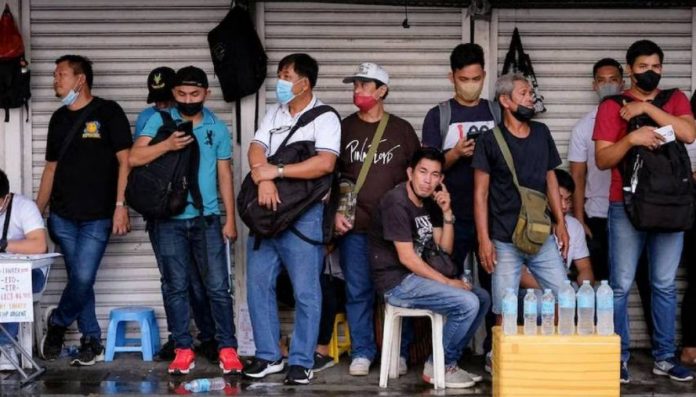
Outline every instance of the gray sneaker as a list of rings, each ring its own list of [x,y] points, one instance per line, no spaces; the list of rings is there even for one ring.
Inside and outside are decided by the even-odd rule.
[[[471,377],[468,373],[460,368],[456,365],[452,365],[452,366],[445,368],[445,388],[468,388],[474,386],[476,382]],[[423,371],[422,377],[425,382],[432,384],[434,384],[433,365],[431,361],[426,361]]]

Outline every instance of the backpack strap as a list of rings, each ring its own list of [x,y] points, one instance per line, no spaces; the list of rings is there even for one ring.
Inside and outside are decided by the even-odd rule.
[[[441,148],[444,147],[445,140],[449,127],[451,120],[451,105],[449,100],[438,103],[439,115],[439,122],[441,141]]]
[[[282,142],[278,149],[282,148],[287,145],[287,144],[296,131],[314,121],[318,117],[323,114],[329,112],[333,112],[338,118],[340,121],[340,116],[336,110],[331,107],[327,105],[319,105],[307,111],[301,115],[297,121],[288,134]]]
[[[496,101],[490,100],[486,100],[487,102],[489,111],[493,117],[494,122],[495,126],[498,126],[502,121],[502,111],[500,106],[498,102]]]
[[[100,98],[96,97],[93,97],[92,101],[86,106],[81,114],[78,118],[73,124],[71,129],[66,136],[60,151],[58,157],[57,161],[60,162],[64,157],[67,152],[69,147],[74,140],[80,128],[86,120],[95,110],[101,106],[104,101]]]
[[[2,232],[2,236],[1,240],[3,241],[7,241],[7,237],[9,228],[10,220],[12,211],[12,207],[14,195],[13,193],[9,193],[9,201],[5,214],[5,218]]]

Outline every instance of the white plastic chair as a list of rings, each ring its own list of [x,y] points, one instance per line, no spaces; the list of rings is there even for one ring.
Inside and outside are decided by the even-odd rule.
[[[411,309],[394,306],[387,303],[385,306],[385,313],[379,386],[386,389],[388,382],[388,378],[398,378],[399,374],[399,362],[401,338],[401,331],[402,317],[427,317],[431,318],[432,332],[433,364],[434,389],[445,389],[445,371],[443,337],[443,333],[444,319],[442,315],[433,312],[429,310],[419,309]]]

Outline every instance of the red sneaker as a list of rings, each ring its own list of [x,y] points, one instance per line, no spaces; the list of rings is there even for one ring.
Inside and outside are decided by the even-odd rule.
[[[235,348],[228,347],[220,349],[219,354],[219,365],[222,370],[224,374],[233,373],[240,373],[243,367],[243,366],[239,359],[237,352]]]
[[[176,356],[169,366],[168,369],[169,374],[177,375],[188,374],[190,370],[195,367],[195,354],[191,348],[176,348],[175,351]]]

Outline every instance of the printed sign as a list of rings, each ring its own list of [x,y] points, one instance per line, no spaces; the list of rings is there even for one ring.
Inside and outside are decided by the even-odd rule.
[[[253,332],[250,319],[249,310],[247,304],[245,303],[239,305],[236,330],[238,345],[238,354],[241,356],[254,356],[256,350],[254,341]]]
[[[3,261],[0,265],[0,323],[15,322],[32,322],[34,317],[33,312],[32,273],[32,263],[28,261],[7,262]]]

